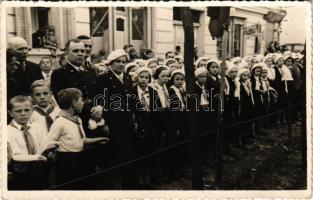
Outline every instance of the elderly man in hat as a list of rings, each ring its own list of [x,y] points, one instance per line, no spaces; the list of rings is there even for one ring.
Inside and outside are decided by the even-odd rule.
[[[14,74],[13,75],[14,79],[17,80],[18,84],[21,86],[20,90],[23,95],[30,95],[30,86],[33,82],[33,81],[38,79],[39,76],[40,78],[41,73],[40,66],[36,64],[27,60],[28,52],[29,52],[29,48],[26,40],[20,37],[14,37],[9,40],[8,45],[8,51],[12,53],[17,59],[17,63],[18,67]]]

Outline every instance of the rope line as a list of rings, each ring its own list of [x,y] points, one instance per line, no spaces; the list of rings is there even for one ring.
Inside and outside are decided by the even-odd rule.
[[[143,160],[151,157],[165,152],[171,149],[185,144],[191,141],[189,140],[191,139],[187,139],[183,141],[163,148],[157,151],[145,155],[132,160],[121,163],[92,174],[69,181],[59,185],[48,188],[47,189],[47,190],[51,190],[59,188],[63,186],[71,184],[77,182],[103,174],[118,168],[123,167],[141,160]],[[291,108],[291,107],[295,107],[300,105],[303,103],[299,103],[289,106],[288,107],[288,108],[281,109],[277,111],[267,114],[263,115],[259,117],[244,121],[224,126],[224,130],[226,128],[238,127],[238,126],[253,122],[258,120],[272,116],[285,111]],[[217,129],[213,129],[213,130],[205,132],[201,134],[200,133],[200,137],[210,134],[211,134],[217,131]]]

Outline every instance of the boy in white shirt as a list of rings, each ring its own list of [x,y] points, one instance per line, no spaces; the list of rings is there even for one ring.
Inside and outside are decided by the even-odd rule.
[[[100,143],[106,143],[108,139],[103,137],[93,138],[86,138],[85,133],[82,126],[82,122],[78,115],[82,110],[84,103],[82,99],[82,94],[80,90],[75,88],[66,88],[68,89],[61,90],[58,94],[58,98],[59,106],[61,110],[60,114],[52,125],[48,135],[49,139],[53,141],[58,141],[60,145],[57,150],[56,173],[56,180],[57,184],[61,184],[84,176],[90,174],[90,163],[86,162],[86,156],[83,151],[85,144]]]
[[[33,110],[31,99],[25,96],[18,95],[12,98],[9,102],[9,115],[13,118],[7,129],[8,135],[8,144],[11,150],[12,165],[14,176],[14,189],[45,189],[48,185],[48,174],[46,161],[48,159],[42,155],[44,151],[55,147],[57,143],[55,142],[48,142],[46,129],[41,125],[34,122],[30,122],[30,118]]]

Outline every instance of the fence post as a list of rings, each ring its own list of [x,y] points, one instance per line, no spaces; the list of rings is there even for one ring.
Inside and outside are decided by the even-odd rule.
[[[292,119],[293,121],[292,110],[291,99],[292,98],[288,97],[288,103],[287,114],[288,120],[287,118],[288,122],[287,120],[288,126],[288,144],[291,145],[292,143]]]
[[[301,110],[301,161],[303,170],[306,170],[307,168],[307,134],[306,129],[307,125],[306,116],[307,118],[306,109],[306,86],[304,83],[304,85],[301,92],[301,106],[300,104]],[[305,78],[305,73],[304,76]]]

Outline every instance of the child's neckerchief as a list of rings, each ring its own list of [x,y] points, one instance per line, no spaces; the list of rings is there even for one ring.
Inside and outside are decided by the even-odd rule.
[[[182,104],[182,108],[184,109],[186,105],[186,98],[185,100],[186,96],[186,93],[183,88],[178,88],[174,85],[171,86],[171,87],[174,91],[177,96]]]
[[[57,116],[59,117],[61,116],[66,119],[73,122],[74,123],[78,125],[78,127],[81,138],[85,138],[84,137],[83,131],[81,127],[81,123],[78,117],[79,116],[72,116],[67,114],[63,112],[59,112],[61,113]]]
[[[35,110],[40,114],[44,116],[45,116],[46,123],[48,130],[49,130],[53,122],[54,122],[50,115],[53,111],[55,109],[54,105],[52,105],[46,110],[48,111],[45,111],[38,106],[34,106],[34,110]]]

